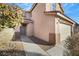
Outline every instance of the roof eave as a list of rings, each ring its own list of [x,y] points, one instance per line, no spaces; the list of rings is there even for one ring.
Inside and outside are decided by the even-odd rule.
[[[56,15],[61,17],[62,18],[63,18],[68,21],[74,24],[76,23],[76,22],[72,20],[72,19],[67,16],[63,14],[58,12]]]

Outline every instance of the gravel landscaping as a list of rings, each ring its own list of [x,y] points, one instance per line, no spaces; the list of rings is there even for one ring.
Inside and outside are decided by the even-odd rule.
[[[4,44],[4,42],[0,42],[0,56],[25,56],[25,52],[23,47],[23,43],[22,42],[18,42],[14,41],[15,42],[10,41],[9,42],[5,42]]]

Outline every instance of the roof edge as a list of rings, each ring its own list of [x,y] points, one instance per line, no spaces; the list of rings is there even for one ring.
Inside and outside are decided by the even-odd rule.
[[[64,11],[62,7],[61,3],[59,3],[61,9],[64,14]]]
[[[38,3],[34,3],[32,6],[32,8],[28,11],[24,11],[27,13],[31,13]]]
[[[57,16],[59,16],[65,19],[66,19],[71,22],[75,24],[76,24],[76,22],[67,16],[59,12],[57,12]]]

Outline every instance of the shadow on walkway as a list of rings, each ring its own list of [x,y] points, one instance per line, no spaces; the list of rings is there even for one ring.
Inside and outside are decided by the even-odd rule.
[[[46,51],[52,48],[54,46],[52,45],[51,45],[47,42],[41,39],[34,37],[30,37],[30,38],[33,42],[39,46],[45,51]]]

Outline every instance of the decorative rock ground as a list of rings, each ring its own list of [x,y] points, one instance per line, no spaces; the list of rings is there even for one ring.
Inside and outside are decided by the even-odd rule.
[[[24,56],[25,55],[25,51],[24,51],[23,47],[22,43],[23,44],[22,42],[17,42],[15,41],[11,42],[13,41],[9,41],[7,42],[3,43],[5,42],[0,42],[0,56],[11,56],[9,55],[14,56]]]

